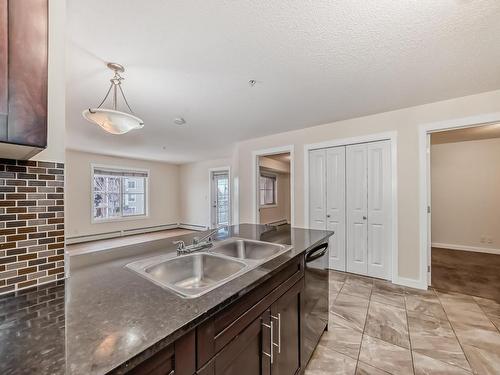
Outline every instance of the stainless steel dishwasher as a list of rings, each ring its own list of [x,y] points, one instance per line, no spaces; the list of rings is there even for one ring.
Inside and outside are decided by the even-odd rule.
[[[324,331],[327,329],[329,313],[329,287],[328,264],[328,241],[316,246],[307,252],[305,256],[305,288],[303,301],[302,320],[302,356],[301,361],[304,366],[307,364]]]

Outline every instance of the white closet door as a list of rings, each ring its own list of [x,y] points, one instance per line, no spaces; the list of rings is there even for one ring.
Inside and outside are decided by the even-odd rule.
[[[334,231],[334,235],[329,239],[329,252],[330,256],[329,263],[330,268],[341,271],[346,271],[345,225],[345,146],[326,149],[326,229]]]
[[[367,274],[367,266],[368,262],[367,255],[367,246],[368,242],[367,237],[367,145],[365,144],[346,146],[346,165],[347,171],[346,175],[347,227],[347,271],[360,274]]]
[[[326,150],[315,150],[309,152],[309,222],[310,220],[309,227],[312,229],[326,230],[326,193],[325,189],[326,185]]]
[[[390,141],[381,141],[367,144],[368,176],[368,268],[367,273],[370,276],[387,279],[391,277],[390,273],[391,267],[390,263],[392,250],[391,241],[391,170]]]

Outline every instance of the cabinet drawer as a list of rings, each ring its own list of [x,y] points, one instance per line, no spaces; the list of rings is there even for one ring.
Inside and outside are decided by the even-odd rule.
[[[275,301],[304,276],[304,257],[301,256],[294,259],[284,266],[279,272],[253,291],[232,303],[231,305],[211,319],[201,324],[197,329],[197,368],[201,368],[217,353],[223,348],[246,327],[266,310]]]
[[[131,375],[170,375],[174,370],[175,362],[174,345],[172,344],[163,349],[144,362],[140,364],[127,373]]]
[[[270,375],[271,369],[270,359],[266,353],[270,353],[270,324],[270,311],[266,310],[263,314],[259,316],[245,328],[227,345],[213,358],[202,368],[197,371],[196,375],[254,375],[258,374],[263,375]]]
[[[174,343],[169,345],[152,356],[129,371],[128,370],[127,375],[191,375],[195,373],[195,332],[191,331],[179,339]]]

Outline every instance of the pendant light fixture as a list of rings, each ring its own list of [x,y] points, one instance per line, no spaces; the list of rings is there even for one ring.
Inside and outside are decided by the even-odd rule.
[[[140,129],[144,127],[144,123],[143,120],[135,116],[125,96],[120,83],[125,79],[119,74],[124,72],[125,70],[122,65],[115,63],[108,63],[107,67],[113,71],[114,75],[110,80],[111,84],[104,98],[97,108],[90,108],[83,111],[82,114],[85,119],[100,126],[104,130],[112,134],[124,134],[135,129]],[[123,112],[118,110],[118,90],[121,95],[129,111],[130,112]],[[112,109],[101,108],[108,98],[112,91]]]

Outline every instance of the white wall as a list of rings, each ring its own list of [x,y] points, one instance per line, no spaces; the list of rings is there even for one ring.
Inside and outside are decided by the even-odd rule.
[[[52,0],[49,3],[48,70],[48,143],[47,148],[32,158],[34,160],[64,162],[65,154],[65,147],[64,143],[65,133],[65,60],[66,33],[65,35],[66,1]]]
[[[293,144],[295,148],[295,225],[301,227],[308,226],[305,222],[304,201],[304,145],[329,140],[346,138],[390,131],[397,131],[398,197],[398,269],[399,277],[408,279],[425,286],[426,280],[420,280],[420,271],[419,257],[420,253],[419,234],[419,170],[418,127],[422,124],[500,111],[500,90],[444,101],[368,116],[303,129],[240,142],[236,147],[237,156],[233,158],[237,164],[233,171],[239,191],[239,201],[234,210],[241,222],[253,222],[252,191],[252,151]]]
[[[455,245],[459,247],[497,249],[500,254],[500,138],[493,139],[431,145],[432,230],[432,243]],[[492,242],[488,244],[488,237]],[[485,241],[480,242],[483,236]]]
[[[70,150],[66,150],[66,237],[105,233],[113,231],[139,228],[158,225],[175,224],[179,222],[180,213],[179,208],[179,166],[166,163],[106,156]],[[91,194],[91,163],[113,166],[149,169],[149,217],[116,222],[96,223],[91,222],[92,203]]]
[[[209,206],[209,190],[210,176],[209,172],[211,168],[230,167],[232,163],[231,159],[217,159],[185,164],[179,166],[180,171],[179,178],[180,185],[179,189],[180,195],[180,222],[184,224],[203,226],[210,227]]]

